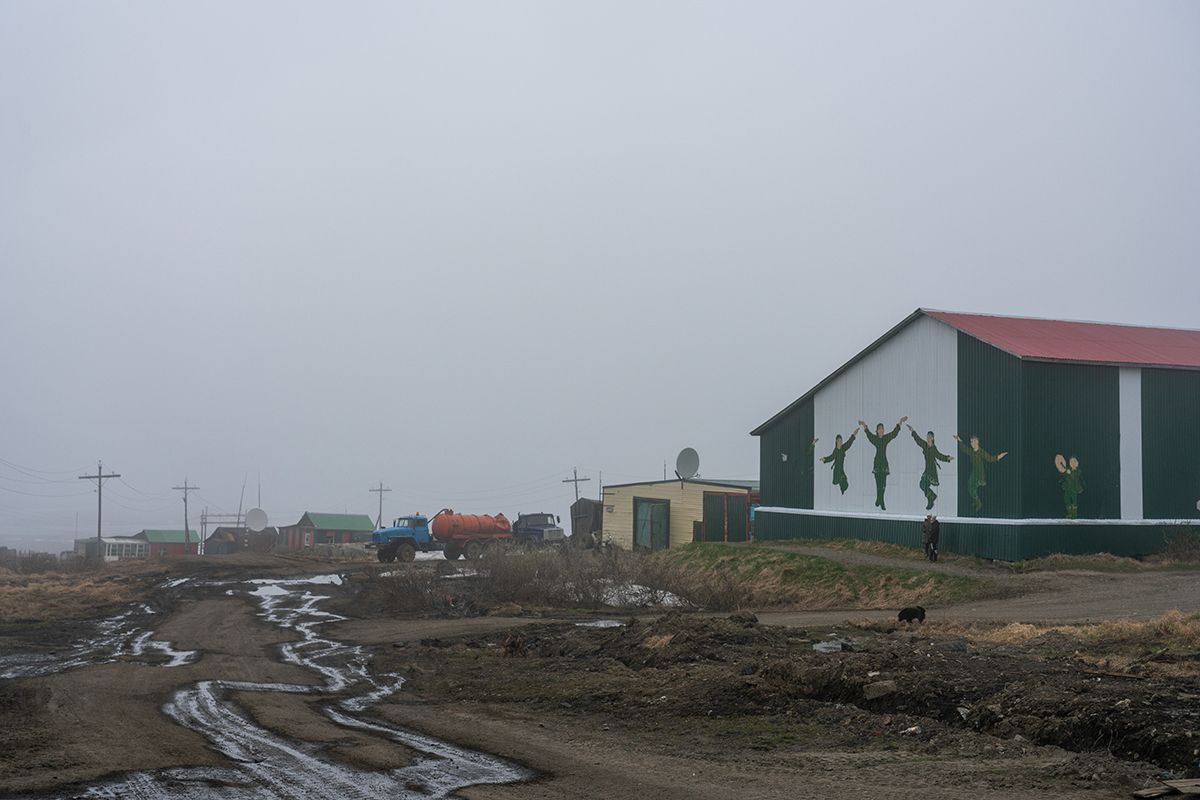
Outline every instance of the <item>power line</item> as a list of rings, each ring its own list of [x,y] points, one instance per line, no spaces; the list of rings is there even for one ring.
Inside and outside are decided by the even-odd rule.
[[[39,477],[31,473],[39,473],[45,475],[69,475],[87,467],[83,467],[67,471],[53,471],[39,470],[15,464],[4,459],[0,459],[0,465],[3,465],[34,478]],[[48,479],[41,479],[50,482],[58,482]]]
[[[86,494],[86,492],[62,494],[43,494],[23,491],[2,486],[0,486],[0,491],[4,491],[16,494],[33,497],[60,498],[80,496]]]
[[[122,479],[119,481],[130,489],[148,499],[161,499],[167,496],[166,492],[152,495],[138,489]]]

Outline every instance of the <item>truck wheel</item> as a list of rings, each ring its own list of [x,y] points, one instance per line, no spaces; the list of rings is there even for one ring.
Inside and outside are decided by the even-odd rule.
[[[471,540],[466,543],[464,550],[467,560],[474,561],[479,559],[482,553],[482,546],[480,542],[476,540]]]
[[[460,549],[456,546],[447,545],[443,552],[444,556],[447,560],[454,561],[458,559],[461,555]]]
[[[414,561],[416,552],[415,547],[411,544],[406,543],[400,545],[397,551],[397,557],[400,562],[410,562]]]

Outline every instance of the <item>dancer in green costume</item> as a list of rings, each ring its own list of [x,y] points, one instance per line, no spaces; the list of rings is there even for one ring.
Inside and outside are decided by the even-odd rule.
[[[959,436],[955,434],[954,439],[958,441],[960,449],[971,458],[972,466],[972,471],[968,480],[968,486],[969,494],[974,503],[974,509],[977,513],[981,508],[982,504],[978,494],[978,487],[986,485],[984,462],[996,462],[1007,455],[1007,451],[1001,453],[997,456],[993,456],[980,448],[978,436],[971,436],[969,448]]]
[[[1073,456],[1068,461],[1060,454],[1055,457],[1056,468],[1063,476],[1061,483],[1064,494],[1064,501],[1068,518],[1073,519],[1078,518],[1078,496],[1083,490],[1083,483],[1077,458]]]
[[[876,449],[873,467],[877,488],[877,497],[875,505],[885,511],[884,496],[887,477],[890,471],[886,453],[887,445],[898,435],[901,425],[907,421],[907,415],[900,420],[892,431],[885,434],[883,423],[878,423],[876,433],[872,434],[867,428],[866,423],[860,419],[859,425],[863,427],[865,434]]]
[[[836,436],[834,449],[829,456],[821,458],[822,463],[833,462],[833,472],[832,483],[839,486],[843,495],[847,491],[848,481],[844,469],[844,462],[845,454],[851,447],[855,439],[858,429],[857,427],[850,437],[844,443],[841,434]]]
[[[915,442],[922,448],[925,462],[925,469],[919,484],[927,499],[927,510],[932,509],[937,496],[931,487],[939,485],[937,461],[951,462],[953,457],[942,453],[935,447],[933,431],[929,431],[925,440],[917,434],[911,425],[907,425]]]

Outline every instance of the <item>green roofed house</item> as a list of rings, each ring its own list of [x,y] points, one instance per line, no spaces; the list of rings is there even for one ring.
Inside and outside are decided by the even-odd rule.
[[[376,529],[374,523],[367,514],[335,514],[306,512],[295,525],[279,528],[278,542],[281,547],[298,550],[308,550],[319,544],[335,544],[370,543],[372,534]]]
[[[145,529],[129,538],[145,541],[148,545],[148,552],[149,556],[170,555],[198,555],[201,538],[199,531],[167,530],[155,530]]]
[[[760,440],[761,505],[755,513],[755,539],[846,537],[920,546],[920,522],[930,513],[941,521],[941,549],[1011,562],[1058,553],[1144,554],[1159,550],[1172,523],[1200,517],[1200,331],[917,310],[753,432]]]

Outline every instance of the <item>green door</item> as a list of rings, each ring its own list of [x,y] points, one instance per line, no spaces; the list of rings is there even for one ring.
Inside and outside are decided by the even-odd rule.
[[[745,542],[748,538],[748,498],[744,495],[726,495],[726,530],[728,542]]]
[[[667,548],[669,544],[669,500],[634,498],[634,549],[644,549],[653,552]]]
[[[705,492],[703,499],[703,513],[704,541],[709,542],[724,542],[726,535],[725,495],[718,493],[711,493]]]
[[[746,495],[740,494],[706,493],[703,499],[704,527],[704,540],[712,542],[745,542],[748,538],[748,499]]]

